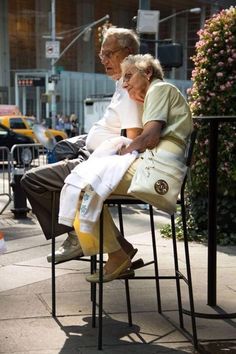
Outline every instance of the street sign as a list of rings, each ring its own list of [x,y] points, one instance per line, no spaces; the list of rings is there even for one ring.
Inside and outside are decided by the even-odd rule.
[[[140,33],[155,33],[157,38],[158,35],[158,31],[159,23],[160,11],[146,10],[138,10],[137,25],[137,32]]]
[[[45,77],[32,77],[26,76],[24,77],[19,77],[17,81],[18,86],[27,86],[44,87],[45,85]]]
[[[56,82],[60,80],[60,74],[55,74],[51,75],[48,79],[49,83],[55,81]]]
[[[55,59],[59,57],[60,55],[60,42],[58,41],[46,41],[45,54],[46,58],[53,58]]]

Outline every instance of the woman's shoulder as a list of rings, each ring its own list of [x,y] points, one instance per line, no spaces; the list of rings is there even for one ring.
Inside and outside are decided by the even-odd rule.
[[[170,89],[176,86],[174,86],[174,85],[166,81],[158,79],[155,80],[151,83],[150,88],[157,88]]]
[[[166,94],[170,93],[171,94],[177,94],[178,90],[179,91],[177,87],[171,83],[166,81],[164,81],[157,79],[158,80],[154,80],[150,86],[149,91],[149,93],[153,93],[155,92],[159,94],[161,93]]]
[[[168,95],[172,88],[170,84],[168,82],[157,79],[152,82],[147,92],[147,96],[150,97],[155,97],[157,94],[160,98],[160,95]]]

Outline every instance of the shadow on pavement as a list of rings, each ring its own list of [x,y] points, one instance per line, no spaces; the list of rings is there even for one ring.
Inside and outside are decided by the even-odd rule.
[[[137,353],[139,350],[141,354],[171,353],[186,354],[187,352],[192,353],[190,344],[189,349],[191,350],[186,352],[186,344],[183,351],[179,349],[177,350],[168,348],[168,343],[164,346],[157,344],[156,341],[162,339],[163,341],[165,336],[169,336],[171,333],[166,333],[163,337],[159,336],[154,337],[153,333],[144,333],[140,332],[140,327],[136,325],[129,327],[126,322],[118,321],[107,316],[103,318],[103,348],[102,353],[106,354],[107,353]],[[58,354],[67,354],[97,353],[97,328],[92,328],[92,317],[83,317],[84,325],[73,325],[67,326],[62,324],[63,318],[58,317],[54,319],[61,329],[65,333],[67,338],[63,346]],[[144,339],[150,336],[150,341]]]

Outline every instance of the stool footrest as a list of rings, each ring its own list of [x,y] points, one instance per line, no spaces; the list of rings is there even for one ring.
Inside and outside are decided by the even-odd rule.
[[[130,269],[134,270],[137,269],[142,268],[144,266],[144,262],[143,259],[139,258],[141,259],[138,259],[133,262],[132,263]]]

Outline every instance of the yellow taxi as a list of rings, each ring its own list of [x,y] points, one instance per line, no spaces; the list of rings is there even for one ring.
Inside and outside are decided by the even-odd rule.
[[[16,132],[27,136],[32,138],[35,142],[39,142],[38,141],[33,130],[33,127],[35,123],[36,125],[36,121],[34,117],[25,116],[21,115],[7,115],[5,116],[0,116],[0,123]],[[48,129],[49,131],[54,137],[57,142],[61,140],[65,139],[69,136],[63,131],[51,129]]]

